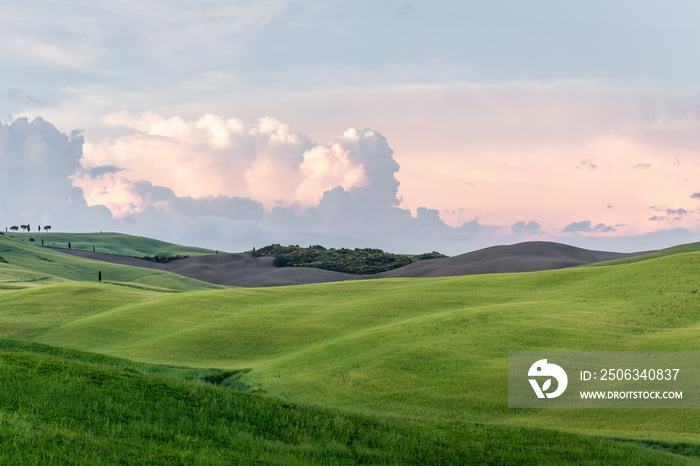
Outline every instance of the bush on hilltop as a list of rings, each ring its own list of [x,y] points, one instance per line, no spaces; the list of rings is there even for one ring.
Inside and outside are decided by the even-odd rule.
[[[344,248],[338,249],[327,249],[319,244],[303,248],[297,245],[284,246],[273,244],[254,250],[250,253],[255,257],[274,257],[273,265],[280,267],[312,267],[352,274],[374,274],[390,270],[410,264],[412,259],[404,255],[387,253],[379,249],[368,248],[364,249],[357,248],[353,250]]]

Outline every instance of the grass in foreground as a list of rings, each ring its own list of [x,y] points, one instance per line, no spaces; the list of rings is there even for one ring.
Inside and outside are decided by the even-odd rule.
[[[697,428],[698,410],[507,410],[507,352],[517,350],[697,350],[700,321],[699,287],[695,279],[700,273],[700,253],[688,253],[621,266],[573,269],[536,273],[429,279],[400,279],[264,289],[235,289],[206,292],[171,294],[101,284],[69,283],[0,293],[0,332],[2,336],[103,353],[146,362],[250,371],[241,376],[241,381],[276,396],[368,414],[557,428],[595,435],[700,444]]]
[[[0,461],[4,464],[162,464],[166,463],[231,464],[261,462],[272,464],[463,464],[467,463],[634,464],[689,464],[693,458],[657,450],[641,445],[531,428],[451,422],[394,420],[340,412],[318,406],[291,403],[213,386],[146,374],[147,366],[99,356],[4,341],[0,350]]]
[[[512,410],[507,408],[507,351],[518,350],[698,350],[700,330],[700,253],[683,253],[630,264],[529,273],[431,279],[395,279],[267,289],[234,289],[170,294],[136,283],[139,276],[117,285],[68,282],[73,265],[67,262],[48,263],[23,249],[14,256],[0,250],[0,255],[16,262],[0,264],[8,285],[14,274],[43,274],[20,266],[31,259],[55,273],[36,280],[33,288],[0,290],[0,335],[117,356],[141,361],[242,371],[236,383],[261,388],[270,395],[371,417],[378,415],[448,429],[486,423],[515,434],[520,429],[540,428],[565,430],[578,434],[634,439],[636,445],[672,445],[672,450],[700,444],[697,424],[700,410]]]

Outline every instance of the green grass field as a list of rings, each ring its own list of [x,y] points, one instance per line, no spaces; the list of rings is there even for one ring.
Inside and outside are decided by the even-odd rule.
[[[105,281],[141,286],[163,291],[188,291],[220,288],[216,286],[163,271],[123,266],[75,257],[41,246],[37,242],[31,243],[27,240],[30,234],[16,235],[14,239],[7,235],[0,236],[0,289],[14,288],[14,289],[76,281],[97,281],[100,270]],[[141,251],[137,255],[153,251],[144,245],[160,243],[152,240],[138,240],[130,251]],[[126,242],[130,236],[114,234],[113,238]],[[90,239],[77,241],[80,244],[89,244]],[[86,234],[87,239],[101,234]],[[70,235],[61,233],[47,235]],[[79,234],[72,234],[74,238]]]
[[[193,371],[168,368],[165,376],[162,368],[106,357],[0,340],[0,463],[7,464],[268,464],[401,464],[530,463],[539,457],[551,464],[684,464],[691,458],[638,444],[531,428],[440,421],[400,420],[335,411],[316,405],[289,403],[274,398],[244,393],[191,380]],[[660,444],[666,450],[672,445]]]
[[[100,233],[66,233],[62,232],[50,233],[19,233],[5,232],[5,236],[29,243],[30,239],[34,239],[34,243],[39,244],[44,240],[44,246],[64,249],[68,249],[68,243],[71,242],[71,249],[85,251],[93,251],[93,246],[97,252],[133,257],[153,256],[162,252],[167,252],[174,256],[179,255],[198,256],[212,254],[216,251],[201,248],[182,246],[149,238],[110,232]]]
[[[228,433],[235,445],[239,434],[257,446],[261,457],[276,461],[328,462],[459,462],[471,457],[492,463],[509,458],[522,463],[542,461],[615,463],[626,457],[630,464],[700,463],[700,409],[508,409],[507,404],[507,352],[525,350],[700,350],[700,252],[677,252],[627,263],[532,273],[440,278],[387,279],[260,289],[208,289],[198,281],[178,281],[168,275],[144,276],[151,270],[125,271],[118,283],[94,283],[93,272],[79,272],[89,262],[0,236],[0,337],[123,358],[138,366],[124,367],[83,355],[68,358],[78,384],[89,383],[93,368],[128,393],[130,383],[148,383],[127,377],[164,377],[174,393],[205,393],[247,403],[250,409],[288,410],[305,419],[292,421],[305,427],[291,438],[266,438],[245,430]],[[175,455],[183,461],[201,461],[208,451],[216,461],[226,462],[215,446],[202,440],[201,449],[189,443],[212,427],[194,428],[182,445],[162,440],[137,448]],[[252,393],[238,393],[227,388],[195,385],[176,374],[155,374],[142,363],[189,367],[190,380],[203,369],[231,373],[230,386]],[[37,427],[38,419],[21,417],[12,401],[2,402],[0,414],[28,427],[35,450],[43,430],[54,433],[69,424],[49,414],[40,422],[60,427]],[[16,344],[6,353],[34,361],[55,358],[54,349]],[[347,435],[363,426],[374,426],[383,440],[375,440],[371,432],[352,449]],[[90,450],[107,426],[85,433],[81,444]],[[328,427],[327,416],[338,420],[346,430]],[[423,452],[410,436],[428,439]],[[393,444],[387,438],[404,439],[413,447]],[[13,383],[13,371],[3,373],[3,383]],[[103,409],[102,401],[93,401],[93,414]],[[218,425],[223,421],[211,413],[205,416]],[[57,386],[55,382],[37,382],[37,386]],[[48,449],[61,450],[55,442],[46,444]],[[299,444],[308,445],[309,451],[296,451]],[[160,426],[169,424],[162,419],[151,421]],[[47,368],[47,377],[61,378]],[[427,458],[428,449],[441,457]],[[268,441],[282,449],[270,451]],[[351,456],[361,450],[371,456]]]

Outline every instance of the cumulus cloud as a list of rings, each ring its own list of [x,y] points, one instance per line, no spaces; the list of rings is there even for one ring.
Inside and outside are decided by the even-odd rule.
[[[576,169],[586,168],[591,170],[595,170],[600,167],[597,167],[599,166],[589,159],[583,159],[585,160],[580,160],[579,164],[580,165],[576,166]]]
[[[90,178],[96,178],[101,177],[108,174],[113,174],[125,169],[121,168],[112,165],[104,165],[102,166],[94,167],[87,171]]]
[[[291,132],[288,126],[272,118],[264,118],[253,124],[247,125],[235,118],[225,118],[209,114],[195,120],[188,120],[178,117],[165,118],[150,112],[135,116],[126,113],[112,114],[104,119],[108,125],[133,130],[128,134],[120,137],[103,139],[95,143],[86,143],[83,164],[87,169],[108,165],[128,168],[128,180],[148,180],[155,185],[168,186],[179,196],[203,197],[216,195],[252,197],[271,206],[295,202],[294,192],[302,178],[299,168],[305,152],[314,145],[304,134]],[[88,196],[93,196],[94,187],[85,182],[84,187]]]
[[[154,185],[147,181],[139,181],[132,183],[130,191],[139,198],[139,205],[147,206],[139,211],[147,215],[151,215],[158,211],[167,214],[175,212],[182,214],[194,219],[201,216],[210,216],[240,220],[262,220],[264,212],[262,204],[247,198],[219,196],[196,199],[189,197],[178,197],[170,188]]]
[[[648,209],[654,212],[658,212],[661,214],[655,214],[648,218],[649,221],[677,221],[681,220],[688,215],[692,213],[684,208],[679,208],[675,209],[664,206],[652,206]]]
[[[177,196],[197,198],[211,196],[248,197],[260,202],[269,210],[281,206],[301,209],[318,204],[325,192],[339,186],[346,190],[365,189],[387,201],[397,204],[395,173],[399,168],[384,137],[371,129],[352,129],[324,144],[315,144],[304,134],[291,131],[289,126],[273,118],[263,118],[253,124],[209,114],[195,120],[188,120],[178,117],[165,118],[155,113],[150,112],[135,116],[126,113],[112,114],[104,119],[107,124],[132,130],[129,134],[86,144],[83,162],[89,176],[79,177],[75,184],[83,187],[89,200],[95,204],[106,196],[112,199],[110,207],[128,213],[132,199],[124,198],[125,205],[116,206],[114,200],[124,197],[110,191],[120,191],[124,181],[147,180],[154,185],[169,186]],[[117,170],[111,167],[129,167],[120,177],[111,177]],[[88,178],[100,178],[96,182]]]
[[[51,124],[38,117],[30,123],[27,118],[19,118],[11,123],[0,125],[0,182],[4,195],[0,199],[0,217],[5,223],[16,224],[21,222],[58,225],[69,223],[87,228],[99,229],[99,223],[107,222],[111,217],[108,211],[102,207],[88,208],[81,189],[72,185],[70,177],[80,169],[80,160],[82,153],[83,137],[72,138],[60,132]]]
[[[604,223],[598,223],[593,229],[593,231],[606,233],[604,232],[611,232],[616,231],[616,227],[611,226],[603,224]]]
[[[90,205],[104,204],[127,229],[137,222],[141,227],[171,224],[178,218],[178,229],[195,228],[196,222],[213,223],[218,218],[225,227],[217,228],[224,242],[246,248],[266,242],[318,243],[347,247],[380,247],[391,250],[398,248],[411,251],[434,250],[438,241],[462,244],[479,240],[485,245],[491,237],[475,222],[469,235],[447,226],[441,219],[437,210],[419,207],[414,217],[409,210],[399,208],[397,172],[400,168],[385,137],[370,128],[350,129],[324,143],[314,143],[305,134],[292,132],[288,126],[273,118],[264,118],[253,124],[245,124],[241,120],[210,115],[194,120],[162,117],[152,112],[135,116],[122,113],[110,115],[106,121],[130,130],[129,134],[85,145],[82,170],[75,178],[75,184],[84,188]]]
[[[319,144],[304,153],[300,170],[305,177],[296,190],[297,198],[307,205],[315,205],[322,197],[324,192],[338,186],[351,191],[366,190],[383,203],[398,205],[397,190],[399,184],[393,174],[399,170],[399,166],[393,158],[393,153],[384,137],[371,129],[366,128],[361,130],[349,129],[341,137],[332,139],[330,144]]]
[[[546,235],[547,239],[562,239],[543,230],[542,225],[534,220],[516,222],[510,226],[484,224],[476,217],[456,227],[445,224],[436,208],[418,207],[413,214],[401,206],[396,175],[400,168],[385,137],[370,128],[348,130],[320,145],[273,118],[262,119],[253,124],[211,115],[194,120],[161,117],[155,114],[129,115],[112,116],[128,129],[128,134],[87,144],[79,133],[64,134],[42,119],[22,119],[0,127],[0,159],[4,167],[0,179],[8,195],[1,200],[0,215],[9,223],[51,224],[58,230],[114,230],[222,250],[238,251],[275,242],[286,244],[322,244],[332,247],[378,247],[389,251],[417,253],[435,250],[455,254],[535,235]],[[570,243],[616,231],[615,227],[586,220],[569,224],[564,230]],[[652,211],[664,216],[689,216],[689,210],[653,206]],[[178,182],[178,169],[190,181],[203,183],[191,195]],[[231,192],[219,192],[216,186],[232,186]],[[205,184],[211,176],[211,187]]]
[[[535,221],[531,221],[527,222],[523,221],[519,221],[511,226],[511,230],[512,234],[516,236],[533,234],[537,233],[541,233],[540,229],[542,225]]]
[[[585,221],[573,222],[567,225],[562,231],[564,233],[586,233],[597,232],[601,233],[612,232],[616,231],[615,227],[601,223],[592,226],[592,221],[586,220]]]
[[[686,210],[682,208],[678,208],[680,209],[666,209],[667,214],[672,215],[679,216],[683,216],[688,214],[689,212]]]
[[[574,222],[567,225],[562,231],[563,233],[567,233],[586,232],[591,230],[591,222],[588,220],[584,220],[586,221]]]

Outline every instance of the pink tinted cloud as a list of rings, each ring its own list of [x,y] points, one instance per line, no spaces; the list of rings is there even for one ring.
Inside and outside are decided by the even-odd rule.
[[[332,128],[359,121],[381,131],[388,141],[401,168],[396,177],[400,182],[401,206],[415,212],[422,206],[438,209],[443,220],[454,226],[478,218],[481,223],[508,226],[525,219],[536,219],[548,231],[559,232],[569,223],[589,218],[593,225],[626,225],[611,232],[594,231],[589,234],[623,235],[644,233],[661,228],[661,221],[649,222],[648,207],[659,204],[692,210],[696,201],[688,197],[700,189],[694,182],[700,174],[700,157],[695,149],[700,146],[700,124],[695,97],[663,95],[646,89],[618,89],[600,82],[568,81],[549,83],[466,84],[414,86],[355,89],[304,94],[283,101],[263,103],[262,107],[314,135],[326,135]],[[696,227],[697,219],[695,212],[680,219],[667,217],[663,227]]]
[[[134,192],[134,183],[141,181],[168,188],[178,197],[207,198],[220,196],[249,198],[263,204],[268,211],[275,207],[290,207],[301,209],[318,205],[325,192],[340,186],[343,190],[372,189],[375,195],[386,191],[391,205],[396,203],[396,182],[393,174],[398,169],[385,138],[371,129],[349,129],[326,144],[312,143],[304,133],[293,133],[287,125],[274,118],[262,118],[253,124],[244,124],[241,120],[207,114],[199,118],[189,120],[178,116],[166,118],[151,111],[137,116],[124,113],[108,115],[106,124],[128,128],[131,132],[121,136],[104,138],[84,145],[83,173],[75,177],[74,184],[83,188],[88,203],[106,205],[119,217],[144,210],[148,201]]]
[[[131,124],[138,131],[128,136],[97,141],[87,146],[85,162],[90,166],[109,164],[127,169],[117,175],[170,187],[180,196],[248,196],[266,205],[307,206],[318,204],[324,190],[339,184],[347,189],[366,183],[365,161],[353,161],[332,146],[345,127],[369,126],[384,135],[398,165],[399,205],[416,213],[421,206],[438,210],[443,221],[454,226],[477,219],[481,223],[508,229],[519,221],[536,221],[554,239],[570,223],[588,220],[593,225],[619,226],[613,230],[581,232],[587,235],[614,235],[641,234],[665,228],[698,228],[697,200],[690,197],[700,189],[694,182],[700,169],[695,147],[700,147],[700,130],[694,99],[663,95],[650,91],[617,89],[598,82],[571,81],[550,83],[466,84],[347,89],[252,101],[240,99],[201,103],[201,115],[211,111],[226,113],[223,106],[239,108],[241,118],[221,137],[221,122],[204,121],[198,116],[174,120],[162,117],[170,131],[153,132],[162,122]],[[272,130],[245,123],[261,113],[277,116]],[[682,216],[656,215],[648,209],[656,204],[690,212]],[[231,156],[232,148],[248,156]],[[293,132],[290,127],[302,129],[305,133]],[[330,141],[326,146],[313,140]]]

